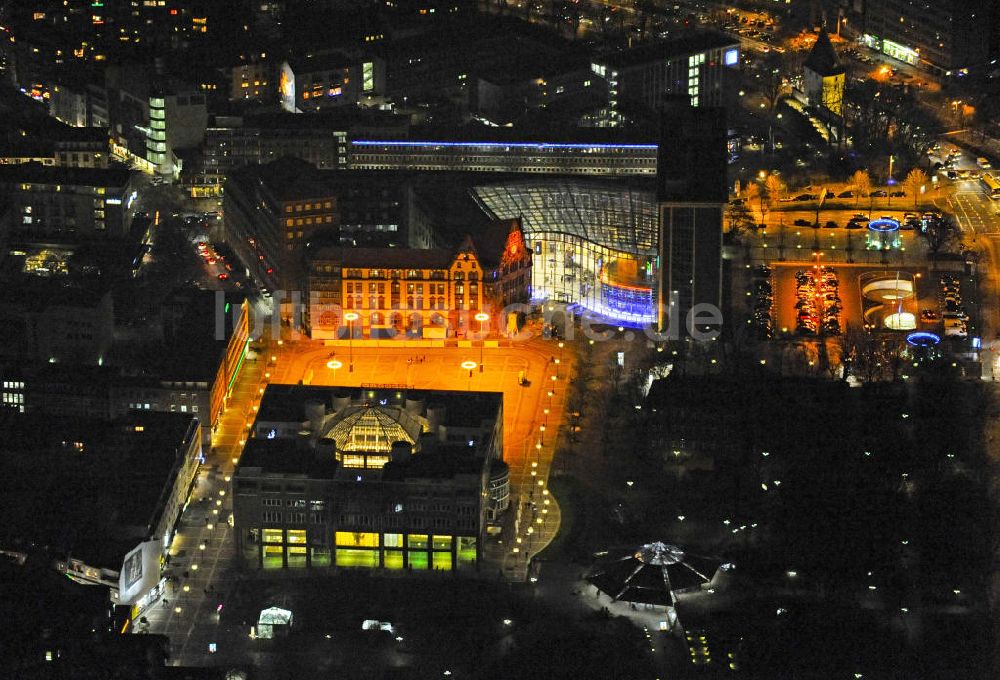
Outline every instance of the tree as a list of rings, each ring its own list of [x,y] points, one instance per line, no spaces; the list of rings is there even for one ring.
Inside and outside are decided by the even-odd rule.
[[[787,67],[782,58],[784,56],[775,52],[770,52],[762,67],[763,74],[761,85],[761,91],[767,102],[769,111],[774,112],[780,100],[789,91],[785,75]]]
[[[764,188],[770,202],[772,202],[779,199],[785,188],[786,187],[778,175],[770,174],[765,178]]]
[[[852,174],[851,178],[851,184],[855,187],[856,197],[856,208],[860,198],[863,194],[868,195],[871,190],[872,184],[870,176],[867,170],[859,169]]]
[[[936,256],[939,252],[946,251],[959,240],[960,232],[952,218],[948,217],[943,217],[927,220],[925,228],[918,232],[924,239],[931,254]]]
[[[756,230],[757,226],[753,218],[753,215],[745,202],[740,203],[730,204],[726,210],[726,215],[730,233],[734,238],[739,236],[746,232]]]
[[[902,184],[904,188],[912,193],[914,208],[916,208],[921,189],[929,183],[929,179],[926,173],[922,170],[918,168],[914,168],[908,174]]]
[[[767,189],[758,182],[750,182],[745,189],[745,193],[747,205],[752,207],[754,199],[756,200],[760,216],[760,223],[765,224],[767,209]]]

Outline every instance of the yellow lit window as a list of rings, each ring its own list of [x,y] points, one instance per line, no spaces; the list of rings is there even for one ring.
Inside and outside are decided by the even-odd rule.
[[[407,547],[410,549],[426,549],[428,544],[428,535],[420,535],[412,534],[408,536]]]
[[[283,529],[266,528],[263,530],[264,536],[264,543],[283,543]]]
[[[289,543],[302,544],[306,543],[306,530],[293,530],[289,529],[287,533],[287,542]]]
[[[433,535],[433,550],[450,550],[452,545],[452,536]]]
[[[378,547],[379,533],[357,532],[336,532],[335,536],[336,546],[361,547]]]
[[[383,534],[383,546],[391,548],[403,546],[403,538],[402,534],[394,533]]]

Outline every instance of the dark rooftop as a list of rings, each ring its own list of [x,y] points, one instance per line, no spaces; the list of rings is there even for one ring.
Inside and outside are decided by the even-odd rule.
[[[626,68],[643,65],[651,62],[665,60],[718,48],[739,46],[739,39],[715,32],[705,31],[675,39],[664,40],[646,43],[634,48],[598,57],[595,61],[613,68]]]
[[[345,267],[402,269],[447,269],[454,260],[454,251],[447,249],[383,248],[359,248],[325,247],[312,254],[311,261],[335,261]]]
[[[84,560],[93,565],[116,569],[126,552],[147,536],[159,518],[164,489],[173,482],[171,474],[195,418],[188,414],[135,411],[111,423],[92,420],[64,419],[28,414],[5,414],[2,428],[0,490],[6,509],[0,533],[5,545],[19,545],[25,542],[48,546],[54,555],[70,555]]]
[[[819,32],[815,45],[804,63],[805,67],[823,76],[836,75],[844,72],[844,69],[824,27]]]
[[[260,468],[265,472],[275,474],[284,474],[305,475],[312,479],[334,479],[340,465],[332,455],[322,454],[306,445],[306,441],[302,439],[276,438],[275,439],[251,438],[246,442],[239,463],[239,469],[252,468]]]
[[[44,166],[39,163],[27,163],[18,165],[0,165],[0,182],[21,182],[45,184],[79,185],[101,187],[124,187],[133,173],[129,170],[118,168],[78,168],[59,166]]]

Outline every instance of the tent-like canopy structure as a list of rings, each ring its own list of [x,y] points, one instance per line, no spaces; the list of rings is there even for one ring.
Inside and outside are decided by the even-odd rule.
[[[696,588],[710,581],[720,564],[718,560],[691,554],[674,545],[655,541],[637,548],[612,550],[598,555],[598,559],[587,578],[589,582],[618,601],[671,606],[675,603],[675,592]]]
[[[258,621],[257,630],[257,637],[264,639],[272,639],[278,632],[287,633],[288,628],[292,625],[293,616],[291,611],[277,607],[271,607],[261,611]]]

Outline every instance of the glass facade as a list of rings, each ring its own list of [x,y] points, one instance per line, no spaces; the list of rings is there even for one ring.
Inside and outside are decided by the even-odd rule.
[[[307,547],[305,530],[263,529],[264,543],[259,546],[262,566],[267,569],[318,567],[371,568],[429,570],[474,569],[476,565],[478,539],[473,536],[440,535],[336,531],[333,535],[334,548],[323,546]]]
[[[532,271],[532,300],[552,300],[578,306],[616,322],[642,324],[657,321],[658,239],[657,205],[654,192],[633,189],[609,183],[580,180],[531,180],[475,187],[474,192],[481,205],[498,220],[521,217],[526,240],[534,255]]]

